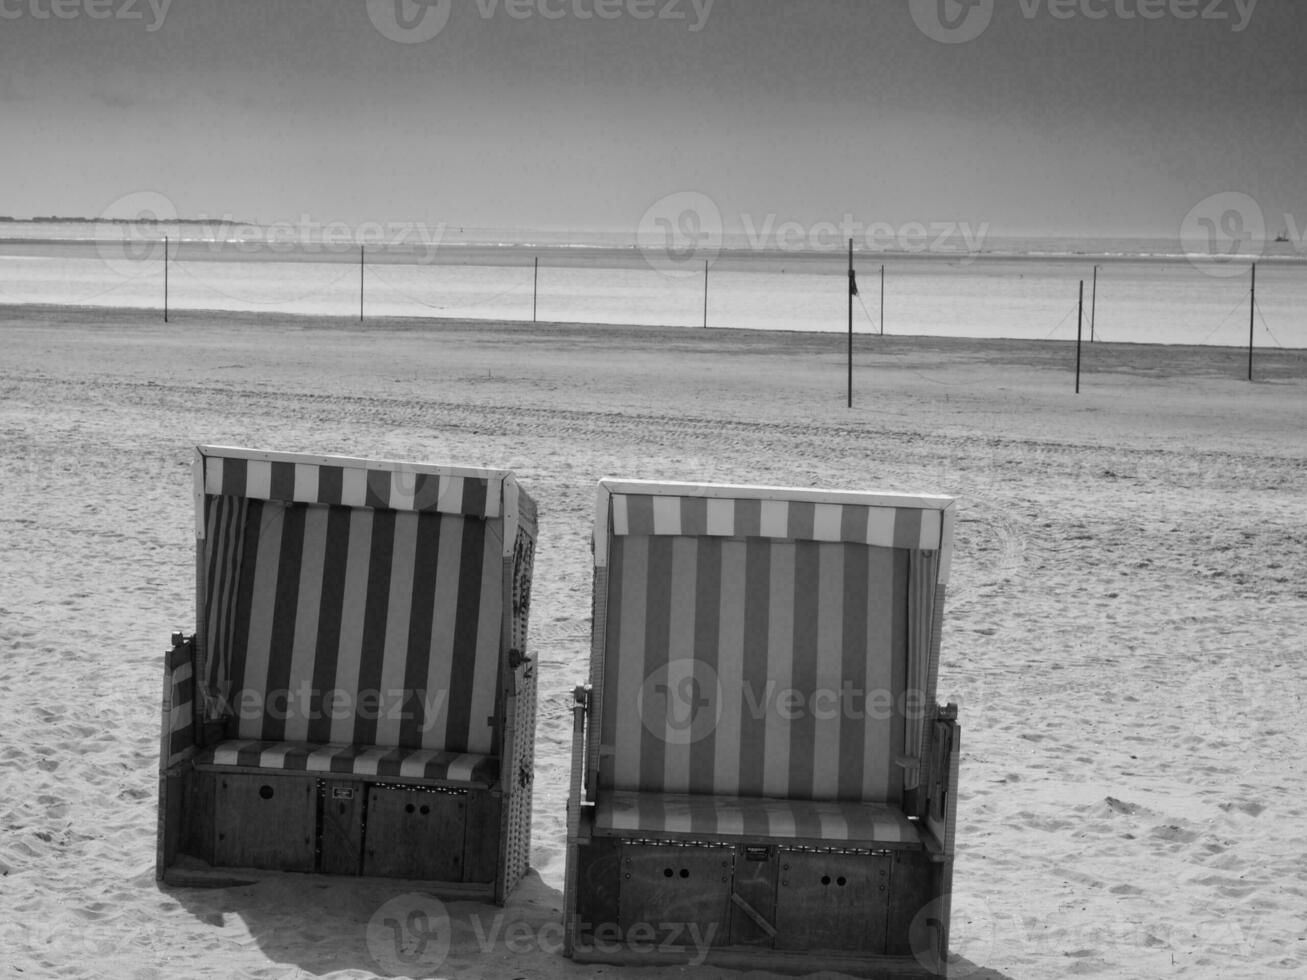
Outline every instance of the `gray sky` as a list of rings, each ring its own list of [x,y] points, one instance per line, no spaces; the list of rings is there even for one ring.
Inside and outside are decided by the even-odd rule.
[[[350,0],[0,0],[0,110],[5,142],[0,214],[99,214],[135,191],[165,195],[183,216],[229,214],[258,221],[385,222],[633,231],[650,204],[673,191],[699,191],[716,203],[728,228],[776,221],[989,222],[990,234],[1176,235],[1187,212],[1208,195],[1237,190],[1258,201],[1274,234],[1286,213],[1307,224],[1307,2],[1285,0],[997,0],[987,27],[985,0],[825,0],[448,0]],[[963,43],[942,43],[950,16],[961,26],[951,39],[985,28]]]

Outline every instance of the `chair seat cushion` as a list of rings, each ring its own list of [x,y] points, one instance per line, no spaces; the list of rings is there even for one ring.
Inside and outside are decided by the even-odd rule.
[[[788,800],[724,796],[667,794],[626,791],[604,792],[596,807],[594,829],[597,834],[612,836],[652,835],[672,838],[703,837],[731,840],[776,839],[851,846],[922,845],[919,829],[898,807],[872,803]]]
[[[205,750],[195,759],[198,765],[344,774],[401,779],[413,779],[470,784],[488,787],[498,778],[499,760],[491,756],[416,748],[363,746],[350,744],[227,740]]]

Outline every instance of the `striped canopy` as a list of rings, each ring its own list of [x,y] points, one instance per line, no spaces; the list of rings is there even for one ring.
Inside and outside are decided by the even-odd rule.
[[[595,553],[604,592],[595,681],[600,690],[599,785],[609,790],[897,803],[913,782],[927,705],[934,703],[930,665],[937,640],[934,614],[952,520],[951,500],[756,488],[618,483],[607,480],[601,489]]]
[[[490,491],[498,488],[506,474],[432,467],[419,464],[390,463],[322,457],[296,457],[285,454],[221,455],[222,450],[203,451],[203,493],[276,501],[450,513],[479,517],[499,516],[499,495]]]
[[[271,742],[302,742],[492,753],[504,616],[505,529],[502,516],[507,509],[534,518],[534,506],[505,473],[201,448],[196,473],[201,563],[201,606],[209,715],[224,718],[227,738]]]

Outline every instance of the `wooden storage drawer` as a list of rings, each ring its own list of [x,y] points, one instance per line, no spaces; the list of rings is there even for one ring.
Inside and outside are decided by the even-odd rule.
[[[363,853],[363,875],[459,882],[464,881],[464,856],[469,796],[466,790],[450,791],[409,787],[369,785],[367,795],[367,811]]]
[[[731,846],[700,845],[684,846],[658,843],[624,842],[621,849],[617,924],[624,939],[633,944],[655,943],[659,946],[686,946],[692,943],[691,925],[707,945],[723,945],[728,941],[735,848]]]
[[[822,949],[877,954],[885,953],[893,860],[889,853],[854,854],[837,852],[801,851],[781,848],[777,854],[778,872],[776,899],[776,948],[794,950]]]
[[[317,778],[301,775],[228,773],[214,776],[214,864],[219,866],[311,872],[315,870],[317,837]]]

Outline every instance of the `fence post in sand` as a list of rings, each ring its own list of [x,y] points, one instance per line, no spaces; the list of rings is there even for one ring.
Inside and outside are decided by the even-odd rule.
[[[1093,270],[1093,281],[1091,297],[1090,342],[1094,342],[1095,338],[1096,312],[1096,293],[1098,265],[1094,265]]]
[[[169,238],[165,235],[164,240],[163,287],[163,314],[164,322],[168,323],[168,254]]]
[[[705,259],[704,266],[704,292],[703,315],[703,327],[707,328],[708,306],[708,282],[709,262]]]
[[[359,308],[359,321],[362,322],[364,318],[364,256],[365,246],[360,244],[360,276],[359,281],[360,285]]]
[[[1079,294],[1077,328],[1076,360],[1075,379],[1075,393],[1080,394],[1081,349],[1081,345],[1083,318],[1083,290],[1084,282],[1080,279],[1079,288]]]
[[[853,297],[856,290],[853,265],[853,241],[850,237],[848,244],[848,286],[847,295],[848,317],[847,366],[847,407],[851,408],[853,404]]]
[[[1254,319],[1255,312],[1256,278],[1256,264],[1254,261],[1251,268],[1251,281],[1249,327],[1247,380],[1251,382],[1253,378]]]

